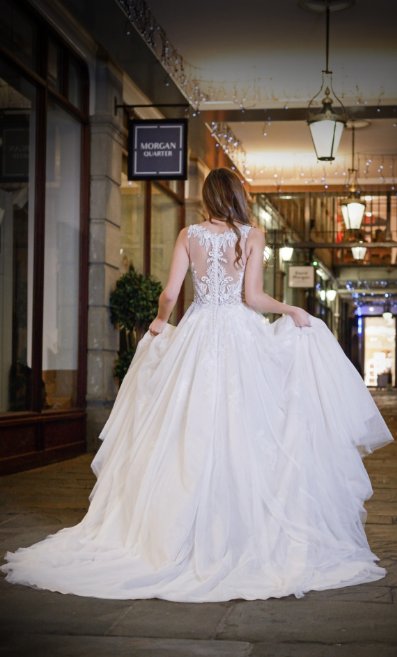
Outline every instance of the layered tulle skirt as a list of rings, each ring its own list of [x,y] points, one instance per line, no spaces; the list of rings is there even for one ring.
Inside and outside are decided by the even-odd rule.
[[[63,530],[31,547],[6,556],[7,580],[64,593],[115,599],[160,598],[176,601],[223,601],[236,598],[265,599],[374,581],[385,576],[367,542],[363,525],[365,518],[363,503],[373,492],[360,457],[393,440],[364,383],[323,321],[313,318],[311,328],[298,329],[288,316],[271,324],[243,303],[216,307],[193,304],[176,329],[170,325],[155,339],[148,332],[142,339],[101,437],[105,440],[91,464],[98,478],[87,514],[79,525]]]

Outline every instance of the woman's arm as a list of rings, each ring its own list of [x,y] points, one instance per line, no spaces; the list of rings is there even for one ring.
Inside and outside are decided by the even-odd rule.
[[[245,274],[245,295],[246,303],[253,308],[262,312],[266,312],[278,314],[286,314],[290,315],[298,327],[310,326],[310,315],[304,310],[298,307],[288,305],[277,301],[263,292],[263,254],[265,246],[265,239],[263,233],[258,229],[252,228],[248,236],[246,245],[247,259]]]
[[[149,330],[152,335],[157,335],[162,332],[176,303],[179,294],[187,271],[189,266],[189,254],[188,250],[189,246],[187,233],[189,228],[184,228],[179,234],[174,250],[168,281],[166,286],[159,298],[159,307],[157,316],[150,325]]]

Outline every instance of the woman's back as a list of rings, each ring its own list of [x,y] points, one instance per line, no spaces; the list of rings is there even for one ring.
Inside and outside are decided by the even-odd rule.
[[[213,223],[207,221],[200,224],[191,225],[188,230],[190,266],[193,278],[195,295],[194,300],[196,304],[224,305],[241,303],[243,299],[243,284],[246,261],[246,242],[251,226],[239,224],[238,228],[240,235],[241,258],[239,260],[236,251],[236,244],[238,237],[232,228],[224,230],[221,222]]]

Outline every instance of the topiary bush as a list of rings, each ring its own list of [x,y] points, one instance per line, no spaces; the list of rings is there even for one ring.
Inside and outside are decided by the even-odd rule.
[[[138,274],[131,265],[129,271],[121,276],[117,282],[115,289],[110,296],[110,318],[112,323],[120,327],[120,349],[115,364],[114,375],[120,385],[127,371],[135,353],[138,342],[148,329],[150,324],[157,315],[159,297],[162,291],[162,285],[149,274],[145,275]]]
[[[133,349],[129,349],[123,352],[119,351],[119,357],[115,360],[114,369],[114,375],[120,386],[128,370],[136,350],[136,348]]]

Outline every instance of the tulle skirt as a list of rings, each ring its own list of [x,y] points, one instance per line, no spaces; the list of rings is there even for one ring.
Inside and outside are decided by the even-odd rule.
[[[193,303],[176,329],[168,324],[162,334],[154,338],[148,333],[142,338],[101,437],[105,440],[91,464],[97,477],[87,515],[78,526],[64,529],[31,547],[6,554],[8,581],[66,593],[112,599],[158,598],[192,602],[263,599],[358,584],[378,580],[386,574],[369,548],[364,529],[365,512],[362,504],[373,492],[361,457],[393,439],[362,380],[323,321],[313,318],[311,328],[298,329],[288,316],[271,324],[244,304],[213,307]]]

